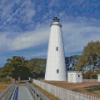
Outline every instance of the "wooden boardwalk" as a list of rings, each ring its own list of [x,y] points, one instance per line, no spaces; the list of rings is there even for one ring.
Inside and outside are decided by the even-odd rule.
[[[0,94],[0,100],[35,100],[33,99],[38,100],[51,100],[48,98],[35,88],[28,82],[24,81],[26,82],[16,83],[16,86],[14,81],[4,92]]]
[[[26,87],[27,86],[15,86],[15,88],[11,97],[10,100],[34,100],[31,95],[29,91]]]

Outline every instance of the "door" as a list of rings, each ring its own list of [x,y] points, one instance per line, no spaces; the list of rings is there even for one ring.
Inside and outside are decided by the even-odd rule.
[[[73,74],[70,74],[70,82],[73,82]]]

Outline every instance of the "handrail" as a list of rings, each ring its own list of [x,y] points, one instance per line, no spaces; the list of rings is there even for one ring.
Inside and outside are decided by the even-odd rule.
[[[9,100],[11,96],[15,86],[15,82],[13,82],[4,92],[0,94],[0,100],[2,99],[5,100]]]
[[[51,100],[48,98],[35,88],[28,82],[26,82],[26,86],[30,92],[31,94],[34,99],[35,100]]]

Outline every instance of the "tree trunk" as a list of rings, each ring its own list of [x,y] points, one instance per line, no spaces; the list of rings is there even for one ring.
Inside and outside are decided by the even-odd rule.
[[[20,82],[20,75],[18,78],[18,82]]]

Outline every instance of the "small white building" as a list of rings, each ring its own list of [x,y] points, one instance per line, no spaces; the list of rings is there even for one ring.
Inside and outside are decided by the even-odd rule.
[[[98,78],[98,82],[100,82],[100,72],[98,75],[97,73]]]
[[[68,82],[72,83],[83,82],[83,78],[82,71],[68,71]]]

